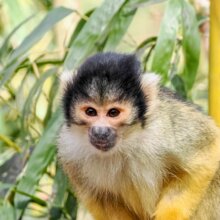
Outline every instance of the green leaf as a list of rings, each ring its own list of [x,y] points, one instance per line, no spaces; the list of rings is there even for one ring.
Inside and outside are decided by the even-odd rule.
[[[67,8],[61,7],[57,8],[56,8],[49,12],[46,16],[36,28],[24,39],[19,47],[15,49],[10,58],[10,62],[17,58],[23,54],[38,42],[46,33],[47,32],[52,29],[54,25],[68,15],[74,11],[72,10]]]
[[[39,92],[41,92],[41,90],[45,81],[51,76],[55,74],[57,70],[56,68],[53,68],[46,71],[46,72],[42,74],[38,80],[36,80],[36,81],[29,93],[29,94],[26,100],[22,111],[21,118],[22,127],[24,128],[25,122],[27,120],[25,120],[31,112],[31,107],[35,105],[33,103],[37,101],[37,99],[39,96]]]
[[[0,50],[0,62],[3,58],[7,57],[9,50],[8,52],[9,42],[11,38],[20,28],[22,26],[25,24],[35,16],[33,15],[31,15],[14,28],[8,35],[3,42],[1,47]]]
[[[175,74],[172,78],[171,81],[172,84],[175,89],[175,90],[182,98],[186,99],[187,97],[187,95],[184,82],[181,77],[181,76]]]
[[[59,166],[57,166],[56,174],[54,180],[54,184],[53,188],[55,196],[55,197],[51,205],[50,214],[50,220],[54,220],[59,219],[62,213],[62,209],[64,208],[64,202],[65,204],[67,186],[68,186],[67,182],[67,178]],[[73,206],[72,208],[74,208]]]
[[[193,7],[186,0],[181,0],[182,6],[182,14],[183,36],[183,49],[185,57],[185,64],[184,71],[182,76],[186,86],[187,91],[188,91],[192,88],[195,81],[197,71],[199,63],[200,53],[200,37],[198,27],[198,23],[196,17],[196,13]]]
[[[7,149],[3,152],[1,152],[0,157],[0,166],[1,166],[7,161],[13,157],[16,152],[12,149]]]
[[[105,0],[101,7],[96,9],[92,14],[90,18],[86,23],[77,37],[74,41],[66,58],[64,64],[64,69],[71,70],[72,70],[78,66],[82,60],[94,50],[97,42],[100,37],[102,37],[102,35],[105,31],[108,26],[108,25],[116,13],[118,12],[125,0]]]
[[[13,75],[20,64],[26,60],[27,56],[25,55],[20,57],[16,60],[15,60],[7,65],[0,73],[1,78],[0,83],[0,87],[1,87],[10,80]]]
[[[5,183],[0,181],[0,191],[9,189],[9,188],[13,186],[13,184],[9,183]]]
[[[28,161],[26,169],[20,181],[17,186],[17,190],[28,194],[34,194],[40,179],[44,173],[46,169],[53,159],[56,151],[56,147],[54,145],[55,138],[62,121],[63,121],[60,109],[57,109],[50,120],[42,136],[39,141],[30,157],[29,161]],[[30,200],[27,196],[19,194],[16,193],[14,201],[17,208],[24,209]]]
[[[89,11],[88,11],[83,18],[81,18],[73,32],[68,45],[68,48],[71,47],[71,46],[78,35],[86,23],[88,21],[84,18],[87,17],[89,19],[92,14],[94,11],[94,9],[93,9]]]
[[[52,86],[51,86],[48,97],[48,100],[50,100],[48,104],[47,110],[44,120],[44,125],[47,125],[47,123],[51,117],[53,112],[51,111],[53,111],[53,107],[56,95],[57,95],[57,91],[59,91],[59,78],[55,75],[53,78]]]
[[[133,1],[129,1],[129,6],[132,8],[136,8],[142,6],[143,4],[145,5],[149,5],[159,3],[164,1],[166,0],[131,0]]]
[[[72,194],[73,193],[69,191],[67,199],[65,206],[65,208],[67,211],[67,212],[71,218],[72,220],[76,220],[77,214],[77,210],[78,206],[76,197]]]
[[[138,54],[139,57],[141,53],[142,54],[144,50],[145,52],[146,48],[151,47],[152,47],[153,44],[154,46],[157,39],[157,37],[151,37],[146,39],[141,43],[140,43],[136,49],[135,48],[135,53]]]
[[[16,220],[15,210],[10,203],[6,202],[2,205],[4,206],[0,206],[0,216],[2,220]]]
[[[142,62],[141,60],[143,71],[146,72],[148,71],[148,63],[150,63],[151,54],[152,54],[155,47],[156,42],[157,38],[158,37],[152,37],[145,39],[142,43],[141,42],[135,50],[135,54],[137,55],[137,57],[141,58]],[[147,54],[146,52],[147,50]]]
[[[169,0],[161,26],[155,49],[151,70],[158,73],[162,75],[162,80],[165,82],[168,78],[168,74],[172,57],[173,52],[175,47],[177,35],[178,30],[180,26],[181,5],[181,1],[177,0]]]
[[[21,195],[23,195],[31,199],[30,200],[30,201],[39,205],[43,206],[47,206],[47,203],[43,200],[39,198],[38,197],[28,193],[21,191],[20,191],[16,189],[14,190],[16,194],[17,193]]]
[[[114,17],[111,22],[109,26],[110,32],[108,33],[108,37],[104,47],[103,51],[107,51],[115,49],[115,48],[119,43],[122,38],[126,32],[136,12],[136,9],[130,9],[129,7],[125,7],[129,4],[125,4],[120,10]]]

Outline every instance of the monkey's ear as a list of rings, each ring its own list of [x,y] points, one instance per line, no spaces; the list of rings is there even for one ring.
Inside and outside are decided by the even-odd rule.
[[[77,74],[77,72],[75,71],[65,70],[61,73],[60,78],[60,80],[61,84],[66,85],[67,83],[72,81]]]
[[[74,80],[75,76],[77,75],[77,71],[64,70],[61,74],[60,77],[60,82],[61,88],[62,90],[67,87],[66,86],[66,85]]]
[[[148,114],[150,114],[153,110],[155,106],[157,103],[157,97],[159,89],[160,76],[156,74],[152,73],[144,73],[142,76],[141,83],[142,89],[146,97],[148,108]]]

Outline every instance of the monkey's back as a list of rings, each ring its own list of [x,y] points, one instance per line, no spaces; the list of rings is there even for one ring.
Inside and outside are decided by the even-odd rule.
[[[219,220],[220,218],[220,168],[219,168],[206,193],[193,217],[192,216],[192,220]]]
[[[170,132],[171,137],[170,138],[175,140],[174,144],[178,146],[178,149],[182,150],[184,148],[185,153],[188,149],[192,153],[192,149],[198,150],[198,148],[202,149],[203,147],[207,147],[214,141],[215,141],[220,131],[218,127],[216,126],[214,122],[209,116],[202,112],[200,108],[194,104],[186,101],[179,97],[174,93],[170,91],[163,88],[160,91],[158,96],[160,101],[159,108],[154,111],[158,111],[158,114],[164,115],[164,120],[167,120],[165,124],[169,125],[172,132]]]
[[[178,146],[175,150],[172,149],[172,153],[176,151],[176,155],[182,155],[179,159],[183,161],[183,163],[187,164],[189,160],[193,160],[194,158],[193,154],[198,154],[198,152],[208,152],[208,148],[215,142],[220,143],[219,138],[219,129],[210,117],[206,115],[195,105],[185,101],[180,98],[174,93],[167,90],[161,89],[159,93],[160,105],[159,109],[158,114],[162,114],[164,110],[167,114],[164,119],[170,122],[170,127],[174,132],[169,134],[173,137],[168,137],[173,140],[173,147]],[[191,219],[194,220],[220,220],[220,167],[219,167],[212,180],[210,184],[197,209]],[[220,149],[220,145],[218,145],[216,149]],[[216,155],[219,155],[219,151],[216,151]],[[209,158],[211,160],[213,159]]]

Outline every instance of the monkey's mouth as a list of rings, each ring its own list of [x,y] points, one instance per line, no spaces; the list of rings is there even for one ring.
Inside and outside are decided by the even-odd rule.
[[[104,151],[105,151],[105,152],[110,150],[114,145],[115,144],[108,141],[92,141],[91,139],[91,144],[99,150]]]
[[[114,129],[106,127],[91,127],[93,128],[89,129],[89,138],[90,142],[93,146],[99,150],[104,151],[104,152],[108,151],[115,146],[116,142],[116,133]]]

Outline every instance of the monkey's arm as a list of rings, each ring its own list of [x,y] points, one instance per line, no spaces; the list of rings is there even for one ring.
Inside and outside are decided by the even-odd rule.
[[[92,199],[86,199],[88,200],[84,201],[84,203],[89,211],[91,213],[95,220],[101,220],[105,219],[107,220],[109,219],[105,211],[100,203],[96,201],[90,200]]]
[[[96,220],[133,220],[134,218],[129,211],[125,209],[119,205],[115,205],[111,204],[111,201],[108,201],[103,207],[103,204],[99,201],[97,201],[93,199],[89,199],[84,202],[84,203],[94,218]]]
[[[187,220],[191,217],[198,206],[209,185],[210,181],[212,180],[215,173],[218,168],[219,164],[219,151],[220,141],[218,140],[213,144],[204,149],[200,152],[197,152],[191,159],[190,164],[185,165],[191,169],[188,172],[180,174],[179,178],[174,179],[169,182],[163,190],[155,212],[155,220],[163,220],[167,219],[172,220]]]

